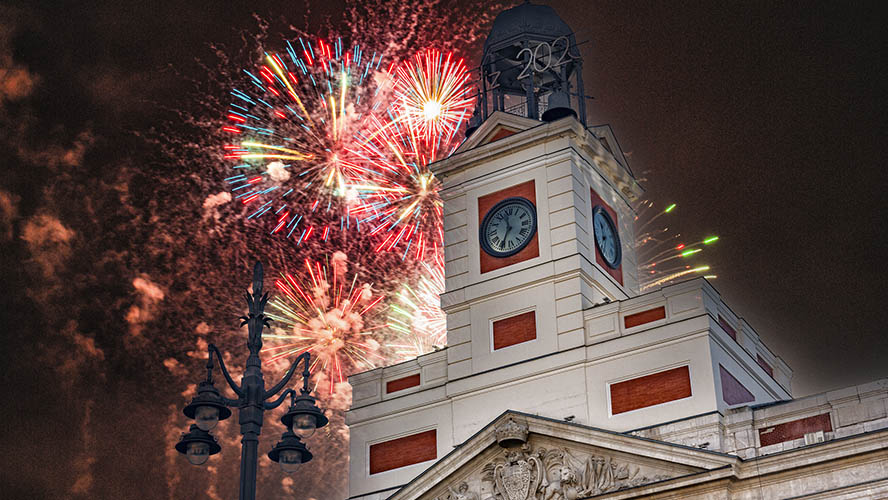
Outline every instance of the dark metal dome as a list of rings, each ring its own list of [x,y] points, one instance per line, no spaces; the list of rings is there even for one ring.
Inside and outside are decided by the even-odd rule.
[[[476,110],[467,130],[468,135],[490,115],[490,109],[534,119],[553,120],[573,115],[585,124],[585,98],[582,81],[582,60],[573,31],[551,7],[526,2],[498,14],[484,43],[481,70],[481,90]]]
[[[543,5],[537,5],[526,2],[517,6],[502,12],[495,18],[492,28],[484,44],[485,52],[494,45],[498,45],[504,42],[510,42],[515,38],[524,38],[535,35],[548,39],[571,35],[573,30],[563,21],[551,7]]]

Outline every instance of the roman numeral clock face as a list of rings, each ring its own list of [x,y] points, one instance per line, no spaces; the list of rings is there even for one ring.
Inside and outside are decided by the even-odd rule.
[[[535,234],[537,227],[536,209],[532,202],[522,197],[512,197],[499,202],[485,215],[480,228],[480,240],[482,248],[488,255],[501,258],[513,255],[521,251],[532,239]]]
[[[601,206],[596,206],[593,210],[593,230],[595,243],[599,253],[609,268],[616,269],[619,267],[621,260],[621,246],[619,236],[613,220],[605,209]]]

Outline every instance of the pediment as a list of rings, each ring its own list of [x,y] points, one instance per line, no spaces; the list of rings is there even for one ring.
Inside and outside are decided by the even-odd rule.
[[[629,170],[627,160],[609,125],[603,125],[586,128],[574,118],[565,118],[551,122],[545,122],[497,111],[489,116],[470,137],[450,156],[431,165],[431,170],[442,180],[456,172],[482,161],[486,161],[498,155],[509,154],[542,140],[562,134],[572,136],[583,155],[601,174],[610,179],[629,203],[636,201],[644,191]],[[537,128],[538,133],[523,133]]]
[[[602,125],[587,127],[599,140],[604,147],[614,158],[618,163],[631,173],[627,159],[610,125],[606,124]]]
[[[736,457],[602,430],[576,424],[511,411],[505,413],[390,497],[391,500],[562,500],[582,498],[613,492],[661,481],[693,475],[740,462]],[[525,426],[526,432],[523,442],[515,440],[512,448],[503,448],[496,438],[515,426]]]
[[[457,154],[495,141],[534,127],[541,125],[543,122],[499,111],[496,111],[489,116],[467,140],[456,150]]]

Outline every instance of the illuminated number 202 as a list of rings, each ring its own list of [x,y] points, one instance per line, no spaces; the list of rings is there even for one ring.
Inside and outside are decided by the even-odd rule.
[[[570,45],[567,37],[561,36],[553,41],[551,45],[547,42],[541,42],[532,48],[527,47],[522,49],[517,55],[517,59],[521,59],[523,54],[527,53],[529,57],[526,62],[524,67],[517,77],[518,81],[531,75],[531,70],[534,74],[559,67],[574,57],[569,53]],[[553,63],[553,53],[559,48],[559,42],[563,43],[564,47],[563,51],[558,59]]]

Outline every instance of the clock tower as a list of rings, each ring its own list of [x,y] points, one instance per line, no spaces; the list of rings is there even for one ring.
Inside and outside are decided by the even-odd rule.
[[[448,316],[448,375],[458,377],[483,372],[515,361],[572,349],[583,344],[582,311],[597,304],[629,298],[637,294],[632,202],[642,193],[608,126],[586,128],[585,98],[582,83],[582,62],[573,31],[550,7],[526,3],[499,14],[485,42],[481,68],[482,90],[464,144],[450,157],[431,167],[443,185],[440,193],[444,202],[444,230],[446,290],[441,303]]]
[[[550,122],[496,110],[477,128],[455,154],[431,167],[443,185],[440,192],[444,203],[444,224],[446,289],[441,301],[448,318],[448,376],[456,378],[480,373],[522,360],[570,350],[583,345],[583,311],[599,304],[626,299],[637,294],[632,202],[641,191],[620,153],[611,152],[595,131],[609,133],[608,127],[586,128],[572,113]]]
[[[587,126],[581,59],[572,30],[550,7],[525,3],[500,13],[484,45],[481,93],[464,143],[448,158],[431,166],[441,183],[444,220],[445,289],[440,303],[447,316],[447,348],[404,363],[351,376],[353,403],[346,420],[350,428],[350,497],[365,500],[385,498],[509,410],[621,432],[754,401],[760,403],[788,398],[789,369],[758,340],[758,336],[721,301],[716,291],[701,279],[639,295],[632,202],[643,192],[633,175],[609,125]]]

